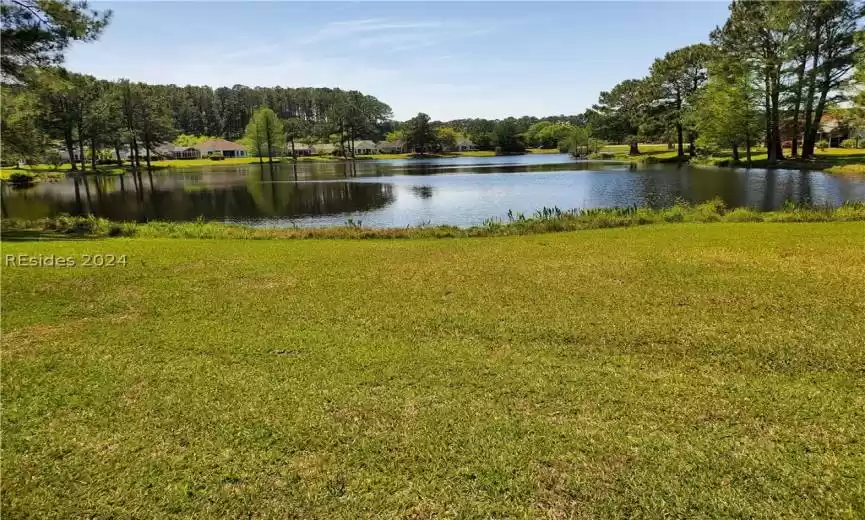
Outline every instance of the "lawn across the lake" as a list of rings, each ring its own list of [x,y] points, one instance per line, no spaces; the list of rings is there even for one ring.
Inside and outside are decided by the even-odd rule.
[[[812,223],[678,223],[521,236],[400,240],[200,240],[145,237],[4,242],[2,282],[2,506],[4,518],[859,518],[865,517],[865,224],[860,221]],[[71,257],[76,267],[9,266],[8,256],[29,255],[35,263]],[[115,266],[84,267],[85,254],[93,261],[113,254]]]

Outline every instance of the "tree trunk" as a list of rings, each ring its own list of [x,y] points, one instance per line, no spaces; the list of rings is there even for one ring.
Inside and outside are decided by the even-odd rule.
[[[95,136],[91,136],[91,141],[90,139],[91,147],[91,167],[95,172],[97,165],[97,159],[95,151],[97,149]]]
[[[84,142],[85,140],[81,132],[80,125],[79,128],[79,134],[78,145],[80,157],[81,165],[81,170],[86,172],[86,159],[84,151]]]
[[[152,146],[151,137],[149,131],[144,133],[144,140],[146,165],[149,173],[151,167],[151,158],[150,151]]]
[[[629,155],[640,155],[640,152],[638,148],[638,143],[636,139],[633,140],[629,142]]]
[[[746,159],[747,165],[750,169],[752,158],[752,154],[751,150],[752,144],[750,135],[746,134],[745,144],[746,146]]]
[[[732,157],[734,162],[738,162],[740,158],[739,155],[738,143],[733,143],[732,148]]]
[[[681,110],[682,106],[681,97],[680,93],[677,90],[676,95],[677,121],[676,124],[677,139],[678,149],[678,156],[680,159],[684,157],[683,130],[683,127],[680,120],[681,116]]]
[[[812,66],[808,74],[808,88],[805,100],[804,127],[802,150],[802,159],[810,158],[813,154],[814,142],[817,129],[813,127],[812,120],[814,96],[816,90],[817,78],[817,74],[819,63],[819,42],[821,34],[821,28],[819,25],[815,31],[815,35],[812,50]]]
[[[773,145],[774,145],[774,139],[772,134],[772,130],[771,89],[771,85],[768,71],[764,71],[764,112],[766,116],[766,136],[765,140],[767,149],[768,162],[773,162],[777,160],[777,155]]]
[[[122,160],[120,154],[120,147],[119,143],[115,141],[114,146],[114,148],[116,159],[118,166],[122,166]]]
[[[696,156],[696,150],[695,137],[691,136],[689,140],[689,153],[692,158]]]
[[[268,154],[268,162],[271,166],[271,174],[272,172],[272,165],[273,163],[272,158],[273,148],[272,143],[270,139],[267,140]]]
[[[792,114],[793,122],[791,148],[791,157],[798,157],[799,128],[799,124],[803,85],[805,69],[807,62],[807,54],[803,54],[797,68],[793,115]]]
[[[807,156],[809,157],[814,155],[814,151],[817,138],[817,134],[820,129],[822,116],[824,111],[829,88],[828,89],[829,80],[827,76],[825,83],[821,89],[820,96],[816,107],[814,111],[814,117],[811,130],[812,132],[812,136],[806,136],[806,141],[803,145],[803,157]],[[830,137],[830,144],[831,142],[831,135]]]
[[[783,152],[780,129],[780,81],[781,67],[779,64],[774,71],[772,79],[772,96],[771,100],[772,106],[772,129],[773,147],[775,151],[776,160],[783,160]]]
[[[140,159],[138,146],[136,138],[133,136],[130,142],[130,152],[132,153],[132,157],[133,167],[136,169],[140,168]]]
[[[64,139],[71,166],[71,171],[78,171],[75,160],[74,155],[74,147],[72,138],[71,134],[71,130],[68,129],[64,131]]]

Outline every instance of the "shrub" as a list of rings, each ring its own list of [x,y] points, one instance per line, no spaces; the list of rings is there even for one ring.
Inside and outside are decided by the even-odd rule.
[[[857,143],[856,139],[846,139],[842,141],[840,147],[848,149],[852,149],[857,147]]]
[[[9,182],[17,186],[25,186],[30,185],[34,183],[34,179],[32,175],[24,172],[12,172],[9,177]]]
[[[825,140],[821,140],[816,143],[817,148],[822,151],[828,148],[829,146],[829,142]]]

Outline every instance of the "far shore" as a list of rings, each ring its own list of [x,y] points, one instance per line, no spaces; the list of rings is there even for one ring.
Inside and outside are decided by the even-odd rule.
[[[665,144],[640,144],[640,155],[628,155],[628,145],[607,145],[600,152],[591,156],[587,161],[611,161],[635,164],[657,164],[687,162],[695,166],[761,168],[775,168],[820,171],[833,174],[848,175],[865,175],[865,149],[832,148],[816,151],[814,159],[805,161],[794,158],[788,158],[781,161],[769,162],[764,148],[753,149],[750,163],[746,160],[744,153],[740,153],[739,160],[734,160],[731,151],[716,154],[709,157],[680,157]],[[0,168],[0,181],[28,184],[33,182],[58,180],[73,171],[69,162],[58,166],[41,164],[30,166]],[[483,150],[459,152],[422,154],[406,153],[359,155],[353,158],[359,161],[372,161],[455,158],[466,157],[493,157],[500,155],[563,154],[557,149],[536,149],[527,149],[523,154],[497,154],[493,151]],[[150,170],[212,166],[221,166],[269,163],[268,159],[261,160],[257,157],[251,157],[227,158],[221,160],[201,159],[151,160]],[[129,162],[124,161],[123,165],[111,164],[98,165],[94,171],[90,166],[85,170],[78,169],[77,173],[87,175],[114,175],[137,171]],[[272,163],[293,162],[344,162],[352,159],[338,156],[273,157]],[[140,170],[148,170],[143,163]]]

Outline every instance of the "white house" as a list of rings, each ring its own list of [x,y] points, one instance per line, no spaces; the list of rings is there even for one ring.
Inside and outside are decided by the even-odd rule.
[[[469,139],[465,137],[461,137],[456,140],[455,147],[457,151],[468,151],[475,150],[476,148],[475,144]]]
[[[285,145],[285,154],[290,157],[293,153],[299,156],[308,156],[314,154],[313,148],[310,144],[306,143],[295,142],[292,149],[292,145],[290,142]]]
[[[243,146],[233,142],[222,139],[216,139],[203,142],[192,147],[200,153],[200,157],[208,157],[220,152],[223,157],[247,157],[247,150]]]
[[[383,154],[398,153],[403,153],[405,149],[405,142],[402,140],[398,140],[396,141],[385,141],[378,143],[377,148],[378,152]]]
[[[367,140],[362,140],[354,142],[354,155],[366,155],[375,154],[378,149],[377,145],[373,141]]]
[[[196,159],[201,157],[201,152],[193,147],[186,147],[178,146],[168,143],[155,146],[155,151],[157,154],[167,158],[176,159]]]
[[[312,144],[311,148],[314,154],[320,155],[324,155],[333,154],[336,150],[336,146],[332,144],[326,143],[321,143],[319,144]]]

